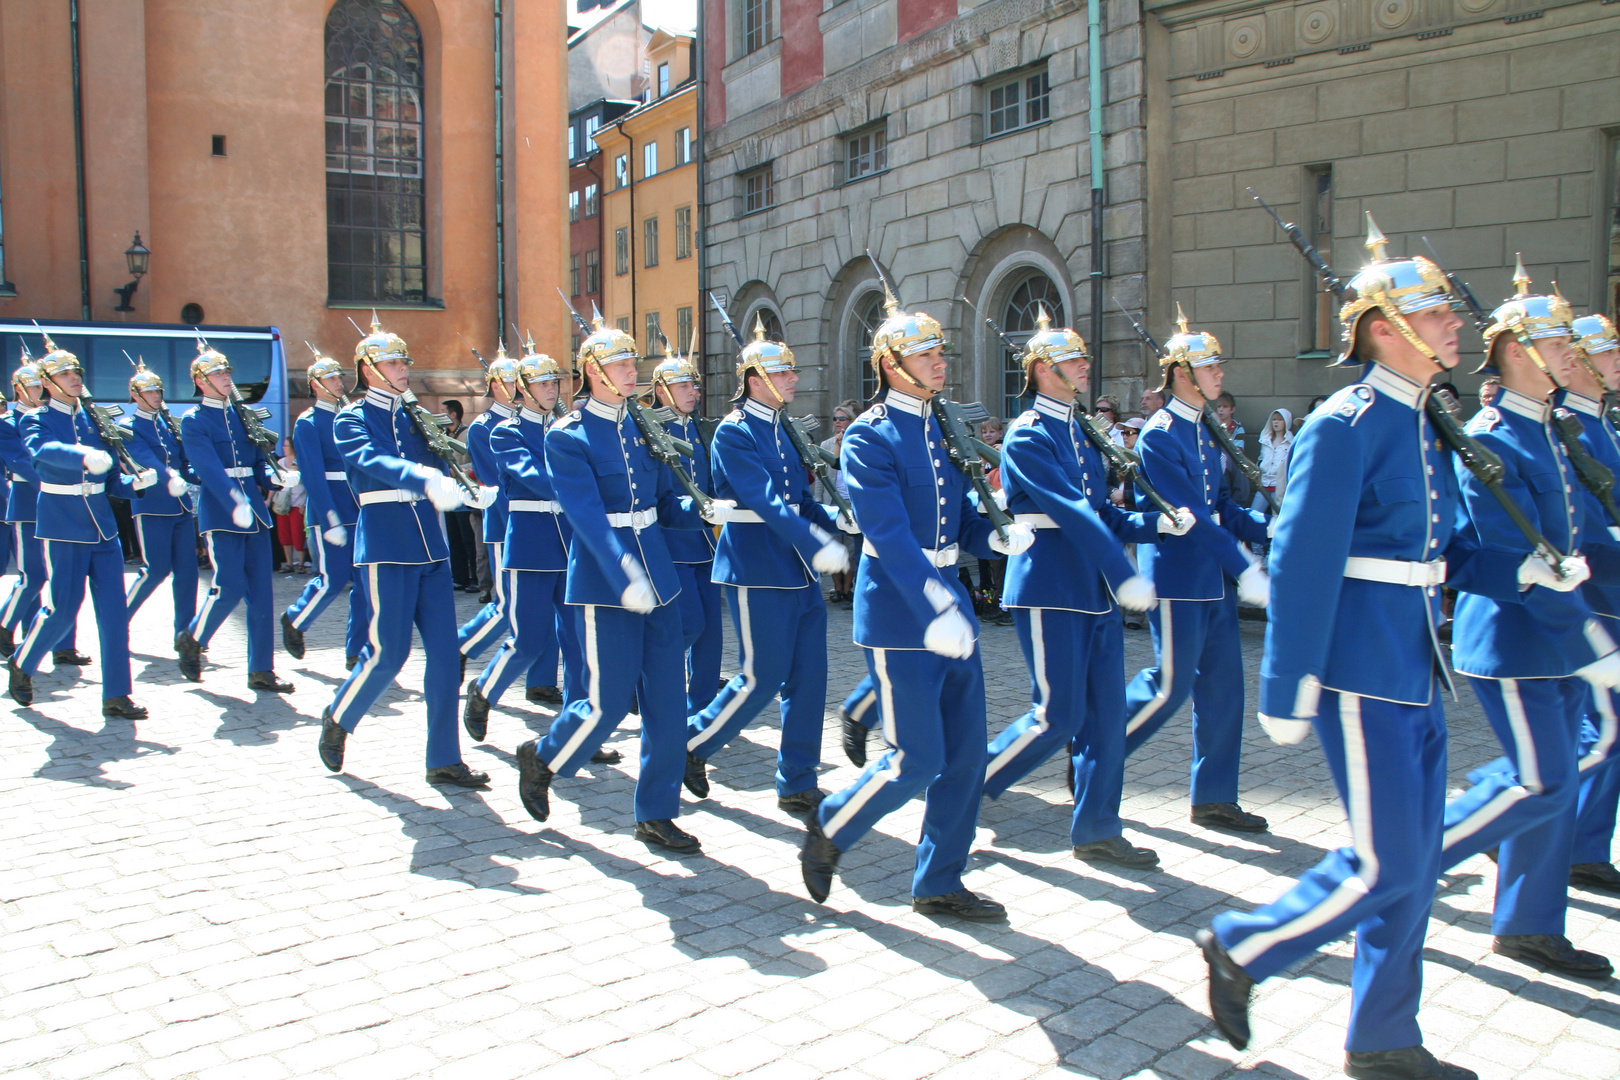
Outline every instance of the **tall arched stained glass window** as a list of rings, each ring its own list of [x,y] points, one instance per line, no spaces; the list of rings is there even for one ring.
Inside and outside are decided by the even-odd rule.
[[[1010,340],[1022,346],[1037,329],[1038,308],[1043,305],[1054,326],[1065,326],[1065,311],[1062,297],[1057,287],[1046,275],[1037,272],[1032,274],[1013,289],[1005,305],[1002,324]],[[1002,416],[1009,419],[1020,414],[1024,408],[1024,400],[1020,394],[1025,378],[1022,366],[1012,350],[1002,346],[1003,391]]]
[[[329,299],[336,301],[426,303],[423,77],[421,33],[414,18],[399,0],[338,0],[326,20],[326,144]]]

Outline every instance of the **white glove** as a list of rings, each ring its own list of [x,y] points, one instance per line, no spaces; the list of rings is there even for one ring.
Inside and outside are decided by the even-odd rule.
[[[186,493],[188,485],[184,478],[175,470],[169,469],[168,474],[167,490],[170,496],[180,498]]]
[[[1596,687],[1602,689],[1614,689],[1620,686],[1620,652],[1613,652],[1577,670],[1576,674]]]
[[[1027,550],[1033,543],[1035,536],[1033,527],[1026,522],[1015,522],[1006,527],[1006,537],[1004,541],[1000,532],[993,532],[989,538],[989,545],[992,550],[1002,555],[1017,555]]]
[[[1124,581],[1115,592],[1116,599],[1122,609],[1134,612],[1141,612],[1153,609],[1157,604],[1156,590],[1152,581],[1141,575],[1134,575]]]
[[[861,532],[858,525],[849,515],[841,512],[836,515],[835,524],[842,532],[852,535],[857,535]]]
[[[925,629],[924,647],[937,655],[955,659],[968,659],[973,655],[975,644],[972,626],[954,604],[936,617]]]
[[[992,492],[992,497],[994,502],[999,509],[1005,511],[1007,507],[1008,498],[1004,489],[998,489]]]
[[[235,503],[231,515],[231,520],[236,527],[244,529],[251,525],[254,519],[254,515],[245,496],[238,488],[233,487],[231,491]]]
[[[1312,729],[1312,721],[1289,718],[1281,718],[1271,717],[1264,714],[1257,714],[1261,726],[1272,741],[1280,745],[1294,745],[1303,741]]]
[[[283,469],[279,480],[275,480],[275,475],[272,470],[272,482],[281,489],[286,490],[298,485],[301,481],[301,473],[295,469]]]
[[[1270,590],[1269,578],[1263,566],[1256,564],[1243,571],[1237,582],[1239,603],[1266,608],[1269,602]]]
[[[499,493],[498,487],[480,485],[477,489],[477,497],[471,500],[464,500],[469,507],[480,510],[486,509],[496,501]]]
[[[136,490],[144,490],[154,486],[158,478],[156,470],[150,468],[139,471],[132,479],[132,487]]]
[[[1520,564],[1517,575],[1518,582],[1525,589],[1538,585],[1560,592],[1569,592],[1576,588],[1591,575],[1584,558],[1577,556],[1562,558],[1561,567],[1564,572],[1562,576],[1553,570],[1546,561],[1537,555],[1530,555]]]
[[[704,521],[711,525],[723,525],[731,519],[733,512],[736,508],[735,500],[713,499],[700,514]]]
[[[110,454],[105,451],[89,447],[83,447],[83,464],[86,470],[94,475],[102,475],[108,472],[112,466],[113,460]]]
[[[426,477],[425,494],[434,507],[441,511],[450,511],[464,506],[463,491],[455,481],[437,470],[427,470],[431,474]]]
[[[1157,529],[1160,534],[1175,536],[1185,535],[1193,526],[1195,522],[1194,514],[1187,508],[1178,508],[1173,515],[1161,513],[1157,525]]]
[[[348,538],[347,528],[342,525],[336,525],[323,531],[323,536],[326,541],[336,546],[345,546]]]
[[[656,606],[656,596],[648,580],[643,576],[634,577],[621,594],[621,605],[633,613],[644,614],[652,612]]]
[[[824,544],[812,558],[812,568],[819,574],[841,574],[848,571],[850,562],[848,553],[842,542],[834,540]]]

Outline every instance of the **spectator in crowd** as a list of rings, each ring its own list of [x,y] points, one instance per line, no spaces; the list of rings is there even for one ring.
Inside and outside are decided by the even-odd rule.
[[[1235,398],[1228,392],[1222,392],[1214,401],[1216,417],[1241,452],[1247,453],[1247,433],[1235,416]],[[1233,500],[1240,505],[1248,505],[1257,493],[1253,491],[1238,463],[1223,455],[1224,470]]]
[[[1292,432],[1297,434],[1306,419],[1322,404],[1327,400],[1325,396],[1319,395],[1312,398],[1305,412],[1295,417],[1291,423]]]
[[[1500,390],[1501,382],[1497,376],[1491,376],[1482,383],[1479,392],[1479,400],[1481,409],[1489,407]]]
[[[840,531],[838,535],[849,554],[849,570],[832,575],[833,592],[828,598],[831,603],[852,602],[856,571],[860,556],[861,536],[844,533]],[[834,408],[832,417],[834,433],[819,445],[837,458],[841,453],[843,436],[849,425],[860,413],[859,405],[854,399],[847,399]],[[837,493],[847,501],[848,495],[847,480],[841,468],[831,467],[830,476]],[[833,502],[831,492],[822,491],[820,501],[827,505]]]
[[[285,556],[281,571],[287,574],[308,574],[309,568],[304,539],[304,508],[306,501],[306,492],[301,482],[283,487],[272,492],[269,505],[275,519],[276,538]],[[291,437],[283,440],[283,454],[278,461],[284,477],[292,478],[298,468]]]
[[[1123,437],[1118,430],[1120,409],[1117,402],[1110,396],[1104,395],[1097,398],[1093,412],[1098,422],[1109,434],[1112,441],[1117,445],[1123,445]]]
[[[1287,408],[1278,408],[1271,413],[1267,423],[1259,438],[1259,464],[1262,486],[1281,504],[1286,482],[1286,472],[1293,439],[1292,414]],[[1268,509],[1265,493],[1256,492],[1251,505],[1251,510],[1262,511]]]
[[[1164,406],[1164,395],[1156,389],[1144,389],[1140,398],[1139,410],[1141,418],[1145,421]]]
[[[453,587],[459,591],[470,592],[478,591],[478,574],[476,562],[476,543],[471,508],[462,507],[444,513],[450,558],[449,562]],[[443,402],[442,408],[454,423],[447,433],[459,441],[465,441],[464,407],[459,400],[450,399]],[[470,470],[470,456],[464,453],[457,455],[459,464]],[[498,483],[498,478],[480,478],[479,483],[493,486]]]

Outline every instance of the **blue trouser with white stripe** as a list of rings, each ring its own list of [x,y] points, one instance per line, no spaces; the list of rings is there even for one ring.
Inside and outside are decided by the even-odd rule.
[[[1473,855],[1499,847],[1493,935],[1565,934],[1568,876],[1579,787],[1577,744],[1586,681],[1574,676],[1554,679],[1500,680],[1469,676],[1475,693],[1513,768],[1485,767],[1471,775],[1475,785],[1446,804],[1441,870],[1447,870]]]
[[[783,797],[816,788],[827,679],[826,631],[827,612],[818,586],[811,585],[793,590],[728,586],[723,589],[737,632],[740,670],[703,710],[688,718],[686,750],[707,761],[731,741],[780,692],[782,729],[775,791]]]
[[[914,897],[942,896],[963,889],[961,878],[973,840],[984,782],[984,751],[987,740],[984,679],[978,648],[968,660],[949,659],[924,650],[865,649],[869,670],[877,686],[888,750],[850,786],[825,798],[816,813],[824,833],[841,850],[848,850],[881,818],[920,793],[926,792],[923,825],[912,888]]]
[[[134,518],[143,564],[126,595],[128,611],[131,618],[166,579],[172,579],[173,619],[175,636],[187,629],[195,615],[197,603],[198,572],[196,519],[190,512],[174,515],[138,514]]]
[[[461,762],[457,708],[459,693],[459,666],[453,626],[454,593],[447,559],[428,563],[375,563],[358,565],[354,584],[364,589],[370,615],[367,641],[360,651],[360,660],[336,693],[331,709],[332,718],[350,733],[394,679],[411,653],[412,625],[421,636],[425,665],[423,689],[427,718],[426,768],[432,769]]]
[[[481,607],[469,621],[457,629],[458,648],[462,654],[470,659],[475,658],[491,645],[503,641],[509,632],[505,575],[503,561],[504,543],[492,542],[486,544],[488,560],[493,582],[493,600]]]
[[[1214,601],[1163,601],[1148,615],[1158,666],[1141,670],[1125,688],[1126,756],[1136,752],[1191,696],[1193,749],[1191,772],[1191,804],[1237,802],[1244,718],[1244,680],[1235,591],[1229,587],[1225,599]]]
[[[562,571],[529,571],[507,570],[507,594],[510,601],[509,616],[512,632],[476,681],[479,691],[492,705],[496,704],[517,676],[534,666],[539,658],[549,655],[554,673],[560,637],[564,676],[563,685],[565,703],[584,696],[581,648],[572,612],[563,605],[567,574]]]
[[[1331,852],[1280,898],[1250,913],[1220,913],[1213,922],[1214,935],[1251,977],[1261,981],[1351,931],[1356,933],[1351,1012],[1345,1049],[1360,1052],[1399,1049],[1423,1042],[1416,1018],[1421,990],[1421,952],[1440,867],[1440,826],[1445,807],[1447,765],[1445,720],[1438,686],[1431,705],[1418,707],[1324,690],[1314,726],[1351,826],[1351,845]]]
[[[1617,748],[1617,712],[1615,695],[1611,691],[1588,687],[1588,710],[1583,722],[1578,752],[1582,776],[1571,859],[1573,865],[1610,862],[1620,800],[1620,752]]]
[[[213,584],[190,624],[190,634],[203,649],[207,648],[213,636],[236,606],[245,599],[248,637],[248,672],[272,671],[274,619],[272,585],[272,533],[260,527],[251,533],[212,530],[205,534],[210,560],[214,568]]]
[[[75,622],[84,597],[88,578],[99,634],[103,697],[107,699],[129,695],[131,688],[128,636],[128,611],[124,600],[123,549],[117,537],[95,543],[45,541],[43,546],[48,582],[42,605],[35,615],[15,662],[28,675],[35,675],[45,654],[60,645],[70,625]]]
[[[694,564],[674,563],[680,586],[678,598],[687,653],[687,712],[689,716],[702,711],[714,700],[718,690],[723,648],[723,610],[721,604],[721,586],[711,581],[712,562]]]
[[[27,634],[41,605],[41,597],[48,578],[45,561],[43,543],[34,535],[35,521],[11,522],[11,531],[14,537],[18,576],[0,612],[0,622],[5,628]],[[76,648],[76,627],[77,609],[73,621],[67,628],[66,635],[53,649],[72,650]]]
[[[327,542],[320,527],[310,526],[307,530],[307,545],[313,555],[316,573],[285,612],[293,627],[301,632],[306,631],[355,579],[355,570],[352,562],[353,548],[347,543],[341,545]],[[355,587],[351,591],[345,637],[345,657],[358,657],[367,639],[369,609],[362,589]],[[354,530],[352,525],[349,529],[352,538]]]
[[[571,701],[557,717],[538,748],[538,755],[558,777],[569,777],[598,750],[628,712],[633,694],[639,703],[642,728],[639,775],[633,800],[636,821],[675,819],[680,813],[679,790],[685,767],[684,652],[680,614],[676,603],[666,603],[643,615],[622,608],[588,605],[573,608],[582,649],[586,695]]]
[[[852,720],[864,726],[869,730],[876,730],[881,723],[881,710],[878,706],[875,680],[867,673],[846,698],[843,705],[843,712]]]
[[[0,573],[3,573],[15,554],[18,558],[18,571],[20,574],[21,568],[20,550],[16,549],[14,532],[8,528],[0,527]]]
[[[1092,614],[1060,609],[1014,608],[1012,614],[1031,677],[1033,709],[1007,727],[989,746],[984,793],[995,799],[1064,747],[1071,747],[1076,777],[1076,802],[1071,827],[1072,844],[1081,844],[1120,836],[1123,828],[1119,816],[1125,754],[1122,619],[1117,612]]]

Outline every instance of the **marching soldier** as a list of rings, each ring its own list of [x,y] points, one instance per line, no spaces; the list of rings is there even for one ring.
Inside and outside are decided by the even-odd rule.
[[[694,528],[725,522],[731,504],[715,499],[708,519],[677,490],[671,471],[652,456],[625,404],[635,391],[637,357],[634,340],[624,332],[607,328],[599,317],[578,351],[589,394],[583,407],[553,424],[545,437],[546,462],[555,496],[575,535],[569,551],[566,591],[582,645],[586,696],[568,702],[543,739],[527,741],[517,749],[522,805],[537,820],[546,821],[550,814],[549,791],[554,778],[571,776],[602,744],[627,714],[632,696],[638,694],[642,725],[640,768],[634,802],[636,839],[678,854],[698,852],[701,842],[677,826],[685,740],[685,685],[683,634],[677,605],[679,581],[665,541],[664,528]]]
[[[315,556],[315,575],[280,618],[284,647],[296,660],[305,657],[304,633],[345,589],[351,586],[345,637],[346,668],[352,671],[366,641],[369,609],[364,591],[356,583],[349,537],[358,520],[359,510],[347,481],[345,461],[335,441],[334,428],[337,413],[346,403],[343,368],[336,360],[318,354],[308,370],[309,387],[316,404],[297,419],[293,429],[294,454],[300,465],[300,480],[306,491],[306,524],[309,546]]]
[[[1076,858],[1140,868],[1157,865],[1156,853],[1125,841],[1119,816],[1125,754],[1122,608],[1140,612],[1154,605],[1153,583],[1138,574],[1124,553],[1123,542],[1151,543],[1162,534],[1181,535],[1193,524],[1190,510],[1179,515],[1125,512],[1111,504],[1106,463],[1080,430],[1074,414],[1077,398],[1088,388],[1090,360],[1084,339],[1072,329],[1052,329],[1044,308],[1022,356],[1026,393],[1035,392],[1034,405],[1012,424],[1002,446],[1002,481],[1009,513],[1035,530],[1033,546],[1009,560],[1002,602],[1012,613],[1031,678],[1033,707],[989,744],[984,793],[995,799],[1063,747],[1071,747],[1076,784],[1071,839]]]
[[[43,544],[45,563],[50,569],[44,601],[30,624],[26,637],[9,662],[9,695],[22,706],[32,705],[32,680],[49,645],[60,641],[81,607],[88,579],[97,620],[102,657],[103,715],[133,720],[144,719],[148,711],[132,701],[128,641],[128,616],[124,592],[122,547],[106,490],[109,484],[123,497],[135,497],[158,481],[156,472],[148,468],[134,477],[114,468],[114,457],[82,402],[83,370],[76,356],[46,339],[47,352],[39,362],[48,404],[24,415],[19,428],[39,478],[36,535]]]
[[[273,669],[274,617],[272,587],[272,540],[275,526],[263,494],[275,485],[271,465],[260,446],[251,440],[230,399],[234,387],[228,358],[200,341],[189,372],[203,399],[181,420],[182,446],[201,488],[197,518],[214,568],[214,583],[189,626],[177,639],[180,672],[190,681],[201,682],[202,654],[229,614],[245,599],[248,636],[248,688],[276,693],[290,693],[294,685],[277,677]]]
[[[489,774],[469,769],[462,761],[457,724],[459,654],[455,644],[454,597],[446,534],[438,514],[465,504],[459,485],[438,468],[438,459],[402,404],[412,360],[405,340],[382,329],[374,314],[370,331],[355,347],[357,384],[366,389],[363,399],[339,411],[332,427],[359,510],[354,537],[354,563],[371,613],[360,660],[324,711],[317,753],[330,772],[342,771],[347,737],[401,669],[410,652],[413,625],[421,636],[425,662],[423,689],[427,718],[426,778],[431,784],[486,788]]]
[[[1438,873],[1447,772],[1443,696],[1451,684],[1438,638],[1442,582],[1517,595],[1516,557],[1475,555],[1470,537],[1454,533],[1459,488],[1424,410],[1432,379],[1457,365],[1459,319],[1443,272],[1426,258],[1388,260],[1369,217],[1370,263],[1349,283],[1355,297],[1341,311],[1345,349],[1339,364],[1368,364],[1364,379],[1339,391],[1311,415],[1297,438],[1270,556],[1273,584],[1260,686],[1260,722],[1277,742],[1298,743],[1314,726],[1349,820],[1352,844],[1331,853],[1281,898],[1248,914],[1223,913],[1197,938],[1209,964],[1211,1010],[1222,1033],[1240,1050],[1249,1042],[1248,1000],[1251,987],[1353,930],[1356,940],[1345,1072],[1365,1080],[1473,1080],[1473,1072],[1436,1060],[1423,1046],[1416,1018],[1421,988],[1421,953]]]
[[[1575,948],[1564,934],[1571,853],[1580,783],[1577,749],[1588,682],[1602,692],[1620,683],[1620,657],[1613,639],[1578,588],[1590,571],[1579,551],[1589,529],[1570,462],[1550,426],[1549,395],[1569,381],[1576,363],[1572,341],[1572,313],[1562,297],[1532,295],[1521,262],[1515,274],[1516,295],[1497,308],[1485,333],[1486,363],[1500,374],[1503,388],[1497,398],[1470,421],[1467,431],[1504,460],[1503,485],[1556,552],[1544,559],[1470,473],[1461,477],[1471,539],[1484,550],[1524,553],[1516,578],[1525,591],[1506,600],[1465,591],[1458,596],[1453,663],[1469,680],[1513,768],[1482,770],[1476,784],[1446,804],[1442,872],[1474,854],[1498,848],[1497,900],[1493,917],[1493,951],[1539,967],[1582,978],[1606,978],[1613,970],[1608,958]]]
[[[486,378],[492,402],[490,408],[468,425],[464,437],[473,472],[482,484],[497,488],[496,501],[482,511],[483,532],[494,589],[494,598],[458,629],[457,636],[463,674],[467,660],[476,658],[490,645],[501,641],[509,634],[508,601],[502,557],[507,529],[507,507],[504,489],[499,484],[501,469],[489,446],[491,428],[515,416],[518,410],[519,382],[518,361],[507,356],[502,342],[486,369]]]
[[[1164,537],[1137,547],[1141,573],[1153,582],[1159,603],[1149,616],[1157,664],[1138,673],[1126,687],[1126,755],[1134,753],[1193,695],[1192,822],[1202,827],[1262,833],[1268,825],[1263,817],[1242,810],[1237,801],[1244,712],[1243,674],[1237,603],[1266,605],[1267,574],[1239,548],[1239,542],[1265,543],[1265,520],[1232,500],[1224,478],[1222,452],[1204,428],[1205,407],[1221,393],[1224,359],[1219,341],[1209,332],[1190,331],[1178,305],[1178,333],[1172,336],[1160,361],[1168,400],[1143,429],[1137,445],[1145,478],[1174,506],[1190,508],[1197,521],[1185,535]],[[1139,495],[1139,509],[1152,506]]]
[[[507,501],[508,521],[503,550],[504,593],[512,632],[467,692],[463,726],[476,742],[485,740],[490,708],[498,703],[510,684],[543,656],[556,657],[560,638],[567,701],[583,696],[581,647],[573,617],[564,600],[571,529],[556,498],[546,463],[546,431],[551,425],[563,370],[555,360],[533,350],[532,340],[518,367],[523,405],[515,417],[490,428],[489,447],[500,469],[500,482]]]
[[[817,780],[827,675],[826,635],[827,613],[818,575],[847,571],[850,559],[831,516],[813,499],[801,458],[781,426],[791,422],[782,412],[794,400],[798,378],[790,348],[765,339],[763,324],[756,324],[755,337],[738,358],[739,405],[717,426],[713,442],[715,493],[738,503],[715,548],[714,579],[723,589],[738,637],[739,672],[709,704],[688,719],[685,787],[700,799],[710,793],[705,764],[781,693],[782,732],[776,781],[779,808],[799,816],[812,812],[822,799]]]
[[[841,461],[864,542],[855,600],[854,633],[877,687],[887,751],[851,786],[829,796],[806,818],[808,829],[801,860],[806,889],[817,902],[827,899],[840,856],[884,816],[926,790],[926,806],[912,889],[914,910],[986,921],[1006,918],[1003,905],[965,889],[961,878],[972,842],[983,787],[987,736],[985,692],[971,601],[954,568],[962,551],[985,558],[1024,551],[1034,538],[1028,525],[1013,524],[1004,540],[970,499],[968,479],[950,463],[928,402],[944,388],[948,368],[942,327],[926,313],[904,314],[886,288],[887,316],[874,334],[871,361],[886,394],[845,431]]]
[[[681,585],[679,601],[687,656],[687,715],[698,714],[714,700],[719,683],[723,646],[723,629],[720,584],[714,579],[715,539],[710,529],[668,531],[665,538]],[[676,422],[668,428],[674,436],[691,444],[694,454],[684,462],[700,490],[713,493],[710,454],[693,415],[701,399],[701,376],[691,360],[676,353],[655,366],[651,378],[655,404],[667,406],[675,413]]]
[[[1614,693],[1594,686],[1588,690],[1588,710],[1583,720],[1579,754],[1582,777],[1571,860],[1570,884],[1620,893],[1620,872],[1610,859],[1620,793],[1620,774],[1617,713],[1620,708]],[[1604,315],[1589,315],[1572,321],[1576,348],[1592,369],[1589,374],[1581,365],[1574,370],[1576,384],[1588,373],[1596,383],[1566,397],[1566,404],[1580,416],[1594,455],[1613,472],[1620,476],[1620,435],[1602,409],[1603,390],[1620,387],[1620,335]],[[1614,636],[1620,616],[1620,589],[1589,580],[1583,591],[1602,625]],[[1587,512],[1604,513],[1591,499]]]
[[[171,580],[175,640],[188,628],[196,612],[198,573],[195,507],[186,485],[196,482],[196,476],[186,458],[179,437],[167,416],[162,379],[140,362],[128,385],[136,412],[121,419],[120,425],[131,434],[127,442],[131,457],[144,468],[152,468],[167,482],[153,487],[131,504],[143,565],[128,590],[126,600],[130,619],[167,578]]]

